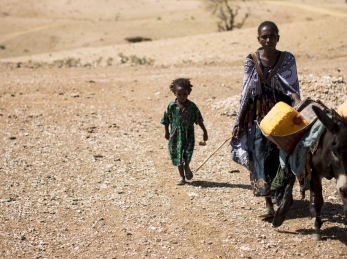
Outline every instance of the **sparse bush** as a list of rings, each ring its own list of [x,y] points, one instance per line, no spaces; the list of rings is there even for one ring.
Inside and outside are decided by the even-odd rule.
[[[241,28],[244,24],[249,15],[247,12],[241,21],[241,22],[237,23],[236,25],[235,20],[235,19],[238,14],[240,7],[236,5],[232,8],[231,2],[235,1],[233,0],[204,0],[206,1],[207,9],[211,11],[213,15],[216,15],[220,20],[218,23],[218,27],[219,31],[229,31],[234,29],[235,28]]]
[[[54,59],[53,64],[59,68],[60,68],[64,65],[64,61],[62,60],[55,60]]]
[[[118,54],[118,55],[120,58],[120,62],[123,64],[128,62],[129,61],[134,64],[139,65],[150,65],[154,64],[154,59],[144,57],[142,58],[137,57],[136,55],[132,55],[128,57],[124,55],[121,53]]]
[[[131,62],[135,64],[142,65],[144,65],[148,64],[148,65],[152,64],[154,60],[145,58],[146,57],[140,58],[135,55],[131,55],[130,58]]]
[[[181,61],[185,64],[189,64],[192,63],[192,60],[188,59],[186,59],[188,60],[184,59]]]
[[[69,58],[65,60],[65,66],[70,67],[78,67],[80,64],[80,59],[70,58]]]
[[[130,59],[126,56],[122,54],[124,53],[119,53],[118,56],[120,57],[120,61],[123,65],[125,63]]]
[[[109,57],[106,62],[107,64],[107,66],[112,66],[113,60],[113,58],[111,57]]]
[[[101,63],[103,58],[101,57],[99,57],[96,61],[97,65],[99,65]]]
[[[66,67],[79,67],[81,65],[80,60],[81,59],[71,58],[66,58],[68,59],[60,60],[54,60],[53,62],[54,66],[59,67],[57,68]]]

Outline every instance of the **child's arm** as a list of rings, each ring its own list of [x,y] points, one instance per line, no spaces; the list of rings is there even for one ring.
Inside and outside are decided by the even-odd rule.
[[[208,135],[207,131],[203,122],[202,121],[198,123],[201,128],[203,131],[203,140],[206,141],[208,140]]]
[[[165,137],[168,141],[169,139],[169,125],[165,125]]]

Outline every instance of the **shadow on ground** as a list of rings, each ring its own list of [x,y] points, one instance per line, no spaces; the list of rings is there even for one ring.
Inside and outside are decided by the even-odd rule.
[[[188,184],[194,186],[194,187],[209,188],[238,188],[247,190],[251,190],[251,189],[250,185],[240,184],[234,184],[217,182],[203,181],[191,181],[193,182],[188,182]]]
[[[329,202],[325,202],[323,206],[321,211],[323,224],[321,228],[322,236],[322,241],[331,240],[338,240],[346,246],[347,246],[347,232],[344,226],[346,224],[346,220],[343,215],[343,206],[339,204],[334,204]],[[286,217],[286,219],[283,223],[284,226],[288,220],[299,218],[307,218],[307,221],[312,223],[312,228],[308,229],[298,229],[294,232],[286,231],[282,230],[278,230],[278,232],[283,233],[296,235],[300,234],[307,235],[315,235],[314,223],[311,219],[309,208],[309,200],[295,200],[292,205]],[[324,222],[334,222],[342,226],[337,226],[326,228],[324,228]],[[271,223],[273,219],[267,219],[265,220]]]

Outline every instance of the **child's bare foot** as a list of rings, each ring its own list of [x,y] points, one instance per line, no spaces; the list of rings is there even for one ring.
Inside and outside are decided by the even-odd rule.
[[[190,168],[189,167],[189,166],[185,168],[185,176],[187,180],[191,180],[193,178],[193,174]]]
[[[186,182],[184,178],[180,178],[176,183],[178,185],[184,185]]]

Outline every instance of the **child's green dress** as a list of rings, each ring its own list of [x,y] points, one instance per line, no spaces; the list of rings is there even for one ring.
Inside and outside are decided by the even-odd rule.
[[[202,116],[197,106],[191,101],[187,100],[186,106],[182,111],[177,104],[177,99],[171,102],[170,102],[161,120],[161,124],[166,125],[170,125],[170,136],[168,144],[169,151],[172,162],[174,166],[178,166],[185,162],[190,162],[192,157],[195,142],[194,127],[194,123],[197,124],[204,121],[203,120]]]

